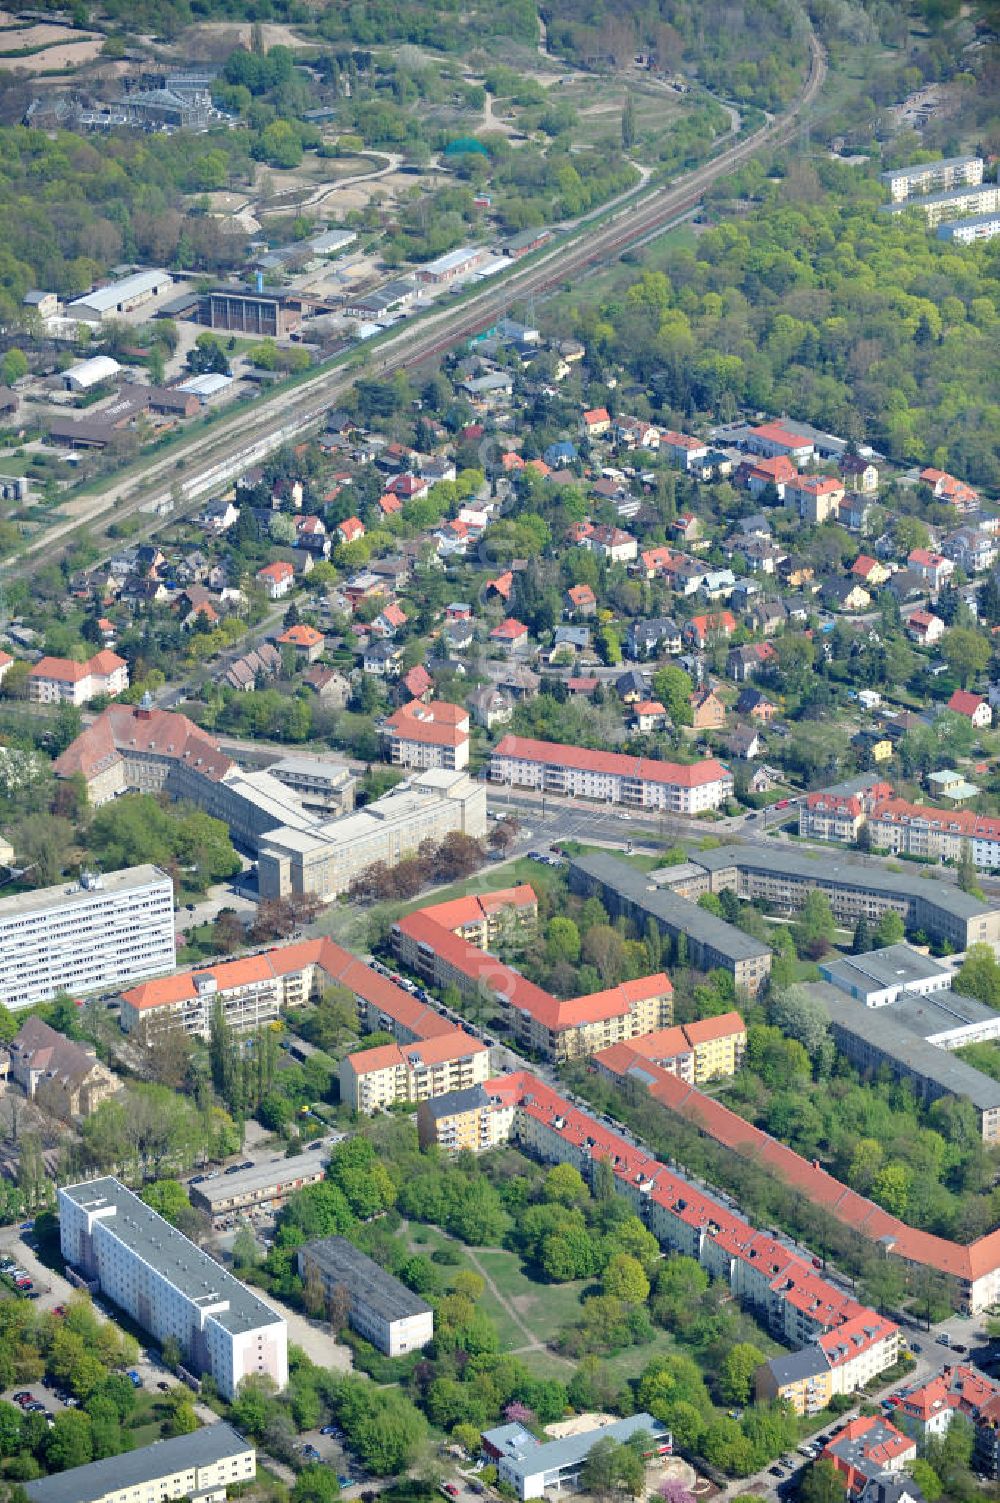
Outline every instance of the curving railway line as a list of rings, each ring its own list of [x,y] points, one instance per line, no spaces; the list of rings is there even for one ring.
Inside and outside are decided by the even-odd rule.
[[[584,220],[564,239],[455,308],[431,312],[414,324],[406,325],[380,345],[367,369],[381,375],[434,359],[467,338],[488,328],[515,298],[546,293],[644,243],[696,207],[706,187],[764,148],[782,144],[793,136],[800,116],[817,99],[826,77],[827,61],[817,38],[810,33],[810,72],[790,109],[673,184],[639,193],[593,225]],[[144,466],[140,474],[110,481],[91,503],[38,537],[6,571],[9,577],[23,576],[58,557],[77,531],[148,509],[153,515],[143,536],[194,507],[213,492],[221,491],[245,469],[321,422],[330,405],[354,382],[358,371],[340,366],[319,371],[292,389],[255,403]]]

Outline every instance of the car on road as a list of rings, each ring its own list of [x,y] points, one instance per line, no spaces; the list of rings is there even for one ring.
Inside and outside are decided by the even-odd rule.
[[[303,1446],[302,1451],[303,1456],[311,1460],[318,1460],[322,1458],[319,1451],[312,1443],[308,1443]]]
[[[343,1490],[353,1485],[355,1479],[345,1474],[340,1474],[337,1479],[339,1487]]]
[[[143,1380],[137,1369],[127,1370],[126,1375],[132,1383],[133,1387],[138,1389],[143,1386]]]
[[[936,1343],[945,1346],[950,1346],[950,1336],[946,1332],[936,1336]]]
[[[334,1425],[326,1425],[321,1428],[320,1434],[324,1436],[336,1436],[340,1434],[339,1428]]]
[[[922,1349],[920,1344],[914,1341],[909,1342],[910,1351],[914,1353],[920,1353]]]
[[[18,1404],[23,1404],[33,1399],[32,1393],[28,1390],[22,1390],[14,1393],[13,1397],[13,1401]]]
[[[957,1353],[961,1354],[965,1354],[968,1350],[965,1344],[953,1342],[951,1345],[951,1349]]]
[[[25,1413],[44,1413],[45,1409],[45,1405],[37,1400],[32,1400],[32,1402],[28,1403],[23,1406]]]
[[[224,1171],[226,1175],[230,1175],[240,1171],[243,1165],[235,1164],[228,1167]]]
[[[170,1384],[165,1381],[161,1380],[157,1384],[158,1389],[163,1392],[168,1392],[170,1388]]]
[[[242,1170],[252,1169],[254,1166],[254,1162],[251,1160],[246,1160],[241,1163],[238,1167]]]
[[[446,1496],[450,1498],[457,1498],[459,1495],[459,1489],[455,1483],[445,1483],[441,1485],[441,1492]]]
[[[776,1465],[769,1468],[769,1474],[776,1477],[782,1477],[784,1473],[783,1469],[779,1466]]]

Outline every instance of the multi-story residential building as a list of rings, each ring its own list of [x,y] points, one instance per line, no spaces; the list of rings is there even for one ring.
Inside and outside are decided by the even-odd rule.
[[[933,467],[928,467],[920,472],[919,480],[930,488],[935,498],[944,501],[960,513],[974,512],[979,507],[979,496],[977,491],[965,482],[950,474]]]
[[[828,788],[808,794],[799,801],[799,836],[809,839],[853,844],[861,829],[872,809],[877,803],[892,796],[893,786],[877,774],[862,774]]]
[[[224,1421],[217,1421],[192,1433],[163,1440],[26,1483],[25,1492],[32,1503],[139,1503],[162,1503],[169,1499],[197,1498],[198,1503],[225,1503],[230,1489],[252,1483],[256,1475],[256,1449]]]
[[[954,573],[955,565],[951,559],[930,549],[919,547],[911,550],[907,558],[907,566],[922,577],[934,591],[939,590]]]
[[[700,471],[704,466],[709,456],[709,446],[700,440],[687,435],[668,430],[660,432],[659,445],[661,452],[665,452],[672,465],[686,472]]]
[[[9,1045],[11,1077],[44,1109],[66,1121],[87,1116],[119,1089],[119,1083],[111,1072],[97,1060],[95,1050],[72,1041],[35,1016],[30,1016]]]
[[[733,793],[733,779],[728,769],[714,758],[687,765],[563,745],[506,734],[491,754],[490,781],[638,808],[693,814],[720,807]]]
[[[234,1218],[262,1212],[273,1214],[283,1206],[292,1193],[324,1180],[330,1150],[324,1145],[310,1145],[290,1157],[284,1154],[256,1164],[251,1168],[204,1178],[198,1183],[190,1182],[189,1193],[192,1205],[208,1214],[215,1225]]]
[[[672,1020],[673,987],[665,973],[626,982],[597,993],[566,1000],[556,998],[501,961],[437,923],[433,908],[405,915],[393,926],[392,937],[396,952],[405,965],[440,986],[455,985],[464,996],[477,997],[488,991],[500,1005],[516,1043],[557,1060],[590,1054],[613,1043],[661,1028]]]
[[[857,1498],[869,1482],[882,1474],[900,1472],[916,1459],[916,1444],[889,1421],[880,1417],[862,1416],[851,1420],[833,1435],[823,1449],[822,1458],[831,1462],[846,1487],[849,1499]]]
[[[458,1026],[446,1033],[403,1045],[394,1043],[349,1054],[341,1063],[339,1075],[341,1102],[367,1116],[398,1103],[415,1103],[482,1084],[490,1074],[489,1053],[487,1047]]]
[[[491,1094],[490,1083],[486,1083],[421,1102],[417,1114],[418,1133],[422,1149],[435,1145],[451,1153],[466,1151],[475,1153],[487,1151],[507,1141],[512,1130],[514,1107],[508,1099]]]
[[[723,969],[732,975],[739,996],[755,997],[769,977],[772,957],[770,947],[697,905],[697,898],[710,889],[708,875],[699,863],[667,870],[662,885],[654,885],[635,868],[609,854],[599,853],[572,858],[569,865],[570,889],[585,896],[598,896],[613,916],[631,919],[642,933],[650,921],[678,947],[682,947],[690,963],[702,970]],[[685,882],[684,895],[668,884]]]
[[[185,1367],[196,1374],[211,1374],[222,1397],[231,1401],[244,1378],[259,1374],[269,1377],[280,1391],[288,1384],[287,1325],[261,1299],[113,1177],[104,1177],[58,1189],[61,1253],[68,1264],[160,1343],[171,1337],[178,1342]]]
[[[610,1047],[594,1055],[595,1068],[613,1079],[624,1080],[635,1067],[641,1070],[643,1061],[651,1061],[690,1084],[700,1085],[712,1080],[733,1076],[741,1065],[746,1049],[746,1024],[738,1012],[731,1012],[720,1016],[702,1019],[656,1031]]]
[[[882,211],[893,215],[915,209],[923,212],[928,228],[934,228],[950,220],[964,220],[997,214],[1000,209],[1000,185],[993,183],[982,183],[978,185],[946,191],[883,206]]]
[[[794,512],[802,519],[813,525],[819,525],[836,515],[840,504],[845,496],[845,484],[832,476],[817,475],[813,476],[798,476],[784,486],[783,505]]]
[[[937,228],[937,235],[939,239],[965,245],[991,240],[1000,234],[1000,212],[993,212],[943,223]]]
[[[99,695],[113,697],[125,690],[129,683],[128,668],[124,659],[107,649],[103,649],[85,662],[48,656],[44,657],[28,671],[27,683],[29,700],[41,703],[66,703],[79,707]]]
[[[424,1141],[437,1142],[436,1123],[454,1123],[470,1110],[494,1112],[492,1124],[477,1116],[467,1129],[466,1145],[476,1150],[509,1139],[544,1162],[571,1163],[591,1182],[597,1163],[611,1164],[617,1189],[667,1250],[695,1258],[715,1277],[727,1280],[736,1298],[748,1306],[778,1339],[792,1346],[809,1346],[808,1370],[819,1376],[825,1396],[848,1391],[896,1362],[900,1349],[899,1327],[865,1307],[817,1273],[808,1257],[793,1245],[749,1225],[727,1201],[656,1160],[645,1148],[574,1105],[530,1072],[487,1081],[482,1100],[468,1106],[457,1098],[441,1098],[424,1117]],[[742,1120],[650,1060],[641,1061],[630,1078],[661,1102],[664,1081],[682,1101],[691,1101],[690,1115],[709,1130],[716,1110],[738,1124]],[[801,1411],[812,1407],[803,1388]]]
[[[967,849],[975,866],[984,870],[1000,868],[1000,818],[977,814],[970,810],[945,810],[896,798],[887,798],[875,805],[868,817],[867,827],[872,849],[899,855],[918,856],[926,859],[959,860]]]
[[[441,768],[453,771],[467,768],[469,757],[469,712],[463,707],[435,700],[425,704],[419,700],[414,700],[395,711],[383,724],[382,733],[387,743],[389,758],[393,765],[418,769]]]
[[[975,186],[983,182],[984,161],[981,157],[972,155],[945,159],[892,169],[880,173],[880,179],[888,188],[892,203],[901,203],[917,195],[925,195],[963,186]]]
[[[893,1393],[889,1399],[892,1404],[891,1417],[895,1426],[921,1445],[931,1438],[939,1439],[947,1433],[955,1416],[962,1415],[975,1426],[979,1413],[1000,1399],[1000,1384],[969,1363],[944,1366],[929,1377]]]
[[[297,1254],[298,1271],[307,1285],[312,1278],[318,1281],[326,1300],[331,1302],[343,1291],[345,1298],[347,1320],[355,1330],[385,1355],[395,1357],[419,1350],[434,1337],[434,1312],[423,1300],[343,1237],[333,1236],[301,1246]]]
[[[516,887],[467,896],[421,909],[443,928],[483,950],[488,949],[517,932],[524,932],[537,924],[538,900],[530,884],[522,884]]]
[[[314,894],[327,901],[347,890],[356,876],[378,861],[393,866],[427,840],[437,842],[456,830],[477,839],[486,835],[486,788],[463,771],[434,768],[413,776],[405,788],[393,790],[372,804],[344,818],[312,823],[306,828],[279,824],[260,838],[258,876],[261,897]]]
[[[14,1010],[48,1000],[61,991],[73,995],[117,986],[172,969],[176,963],[173,882],[165,872],[149,864],[100,875],[84,874],[78,882],[65,882],[51,887],[0,898],[0,1002]]]
[[[786,458],[798,467],[808,462],[815,454],[815,445],[813,439],[792,429],[782,421],[770,421],[748,431],[744,440],[746,449],[753,454],[762,456],[766,459]]]
[[[918,875],[891,871],[878,864],[837,856],[819,863],[808,854],[770,847],[764,851],[745,844],[692,853],[691,862],[705,870],[711,891],[733,890],[744,901],[765,900],[781,911],[798,911],[813,888],[825,892],[837,921],[854,926],[859,916],[877,922],[886,911],[899,912],[907,928],[949,940],[959,952],[973,943],[1000,941],[1000,911],[949,884],[927,882]]]

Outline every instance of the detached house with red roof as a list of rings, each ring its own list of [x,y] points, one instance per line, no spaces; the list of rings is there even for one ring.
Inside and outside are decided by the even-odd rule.
[[[307,623],[298,623],[285,629],[277,638],[278,646],[291,648],[307,663],[313,663],[322,655],[324,648],[324,637],[322,632]]]
[[[398,603],[392,602],[384,607],[371,623],[371,630],[374,635],[386,638],[391,638],[406,625],[408,618],[406,613]]]
[[[581,433],[588,438],[596,438],[609,433],[611,426],[611,416],[604,406],[584,411],[581,417],[580,424]]]
[[[962,514],[973,512],[979,508],[979,495],[973,487],[951,475],[936,468],[929,467],[920,472],[920,478],[922,483],[930,487],[935,498],[944,501]]]
[[[756,500],[769,486],[773,486],[779,501],[784,501],[786,486],[797,478],[798,472],[791,460],[784,455],[744,462],[738,467],[737,478]]]
[[[565,601],[565,607],[568,614],[588,617],[596,614],[597,604],[595,595],[591,586],[587,584],[578,584],[569,588],[566,592]]]
[[[944,633],[945,627],[942,619],[928,610],[918,609],[911,614],[906,623],[907,634],[920,645],[929,646],[940,640]]]
[[[31,668],[27,676],[28,699],[38,703],[66,703],[79,707],[99,695],[115,697],[126,689],[129,683],[128,667],[124,659],[107,649],[103,649],[82,664],[69,659],[46,656]]]
[[[976,729],[985,729],[992,725],[993,712],[986,699],[969,691],[958,689],[952,693],[947,705],[947,709],[969,720]]]
[[[931,589],[938,590],[954,574],[955,566],[953,561],[939,553],[923,548],[914,548],[909,554],[907,560],[908,567],[926,580]]]
[[[358,517],[352,516],[338,523],[335,530],[340,543],[349,543],[359,540],[365,536],[365,527]]]
[[[263,567],[257,571],[256,578],[266,591],[270,600],[276,600],[286,596],[294,581],[294,570],[292,565],[285,561],[277,561]]]
[[[528,627],[523,623],[510,616],[490,632],[490,641],[500,647],[509,654],[525,651],[530,644],[530,637]]]
[[[699,648],[705,647],[708,643],[726,639],[737,629],[737,620],[731,611],[725,610],[720,612],[696,615],[682,628],[685,641]]]
[[[609,562],[631,562],[637,558],[638,546],[635,536],[616,526],[584,522],[576,525],[570,532],[571,539],[579,545]]]
[[[460,771],[468,766],[470,726],[468,711],[463,707],[441,701],[412,701],[396,710],[383,724],[382,733],[386,743],[389,759],[394,766],[422,769],[441,768]]]
[[[891,576],[891,571],[883,562],[865,554],[860,554],[853,564],[850,572],[852,576],[857,579],[869,590],[886,583]]]

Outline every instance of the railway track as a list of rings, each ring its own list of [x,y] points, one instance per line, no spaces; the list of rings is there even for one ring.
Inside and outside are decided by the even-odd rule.
[[[789,110],[670,186],[642,191],[589,230],[584,224],[540,256],[456,308],[432,312],[417,323],[405,326],[379,347],[368,370],[382,376],[435,359],[465,339],[488,328],[515,298],[543,295],[642,244],[695,208],[706,188],[764,148],[781,145],[793,136],[799,117],[819,97],[827,72],[826,58],[814,34],[810,35],[810,74]],[[358,370],[340,366],[320,372],[291,390],[257,403],[144,467],[140,475],[110,482],[89,506],[40,535],[6,571],[9,578],[25,577],[64,553],[76,532],[149,510],[152,517],[143,537],[194,509],[210,495],[222,491],[242,470],[259,462],[284,443],[300,437],[321,421],[330,405],[357,379]]]

